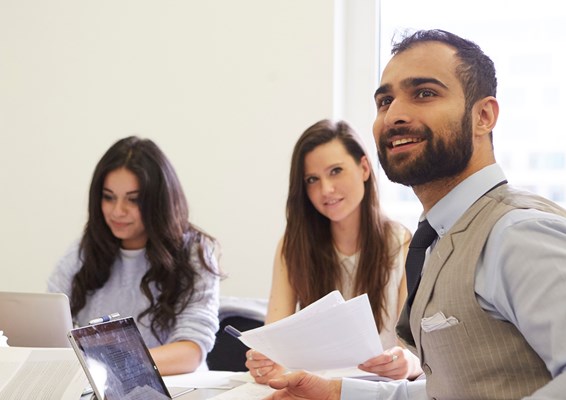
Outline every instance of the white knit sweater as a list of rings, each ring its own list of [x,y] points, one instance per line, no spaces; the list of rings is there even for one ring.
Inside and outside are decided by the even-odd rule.
[[[149,302],[140,289],[140,282],[149,267],[145,249],[135,250],[127,250],[121,249],[120,254],[113,265],[110,277],[103,287],[87,298],[87,304],[74,318],[75,324],[82,326],[88,324],[89,320],[116,312],[122,317],[133,316],[148,348],[159,346],[160,342],[151,332],[148,315],[138,321],[137,316],[148,307]],[[189,340],[199,344],[204,356],[212,349],[215,339],[215,334],[218,329],[219,285],[219,278],[205,270],[199,260],[196,246],[190,249],[192,262],[197,268],[198,277],[195,283],[195,290],[192,301],[178,316],[176,324],[169,333],[160,332],[162,344],[185,340]],[[72,280],[82,265],[79,259],[77,240],[70,248],[60,261],[48,280],[48,292],[63,292],[70,297]],[[205,244],[205,256],[209,259],[216,270],[218,270],[217,260],[214,254],[214,242],[207,240]],[[157,291],[153,286],[151,289],[155,295]]]

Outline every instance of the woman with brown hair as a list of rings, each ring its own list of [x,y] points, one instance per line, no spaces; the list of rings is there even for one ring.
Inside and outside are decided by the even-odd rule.
[[[134,316],[139,329],[162,375],[186,373],[197,369],[213,346],[218,325],[219,285],[220,274],[215,250],[218,246],[216,240],[189,222],[188,205],[179,180],[173,167],[165,155],[153,141],[132,136],[117,141],[109,148],[98,163],[94,171],[89,194],[88,219],[81,240],[74,243],[58,264],[48,281],[48,291],[65,293],[70,299],[74,323],[80,326],[88,324],[89,320],[116,312],[123,316]]]
[[[287,205],[287,223],[284,235],[276,250],[266,324],[293,314],[298,307],[303,308],[338,288],[346,300],[367,292],[373,310],[376,323],[385,352],[359,366],[362,370],[397,379],[417,376],[420,372],[417,359],[398,345],[395,326],[407,295],[404,265],[410,234],[406,228],[386,217],[380,208],[375,177],[361,141],[351,127],[343,121],[322,120],[309,127],[301,136],[295,146],[292,157]],[[248,351],[246,365],[257,383],[265,383],[284,372],[284,368],[253,349]]]

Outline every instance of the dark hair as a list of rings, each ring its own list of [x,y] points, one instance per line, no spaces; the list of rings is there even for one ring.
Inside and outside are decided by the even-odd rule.
[[[85,306],[88,296],[104,285],[110,277],[113,263],[119,255],[121,240],[115,237],[106,223],[101,208],[103,187],[106,176],[111,172],[124,167],[137,177],[140,190],[138,200],[141,217],[147,235],[146,254],[150,267],[141,280],[140,289],[149,300],[150,306],[138,315],[138,320],[149,314],[153,336],[161,341],[159,332],[166,332],[173,327],[179,314],[192,300],[197,272],[190,259],[190,250],[194,243],[198,245],[200,261],[210,273],[217,273],[204,255],[203,246],[204,239],[215,240],[189,222],[187,202],[180,183],[172,165],[155,143],[148,139],[140,139],[134,135],[118,141],[108,149],[98,163],[94,171],[89,192],[88,218],[80,245],[82,267],[72,280],[71,309],[74,316]],[[150,289],[151,283],[160,291],[155,299]]]
[[[340,280],[340,269],[338,257],[334,249],[330,228],[330,221],[316,210],[308,197],[304,180],[304,157],[318,146],[338,139],[358,164],[366,154],[353,129],[344,121],[321,120],[307,129],[298,140],[294,148],[291,164],[287,205],[287,223],[283,241],[282,253],[287,265],[289,280],[301,307],[305,307],[337,288],[337,284]],[[386,289],[395,256],[402,249],[402,243],[396,243],[392,239],[392,227],[394,222],[388,219],[380,210],[375,177],[372,171],[364,184],[364,194],[361,204],[360,239],[360,256],[354,284],[355,291],[359,294],[367,292],[379,330],[383,327],[384,318],[387,314],[386,305]]]
[[[481,99],[490,96],[496,97],[497,85],[496,73],[493,61],[484,53],[478,45],[471,41],[462,38],[447,31],[435,29],[436,30],[421,30],[403,38],[400,42],[393,44],[391,54],[395,55],[408,49],[418,43],[434,41],[441,42],[450,46],[456,49],[456,55],[461,61],[456,70],[456,73],[460,81],[464,91],[466,100],[466,110],[469,111],[476,102]]]

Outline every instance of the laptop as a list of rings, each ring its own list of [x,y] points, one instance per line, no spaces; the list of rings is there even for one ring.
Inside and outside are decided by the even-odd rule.
[[[171,388],[171,392],[166,386],[132,317],[126,317],[70,330],[67,336],[83,368],[97,399],[102,400],[126,400],[141,399],[148,400],[187,399],[188,393],[195,388]]]
[[[64,293],[41,293],[0,291],[0,328],[8,339],[8,345],[20,347],[71,347],[67,338],[68,331],[73,328],[69,299]]]

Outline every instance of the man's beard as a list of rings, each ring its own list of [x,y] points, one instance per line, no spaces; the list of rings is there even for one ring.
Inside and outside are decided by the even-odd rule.
[[[386,175],[391,181],[408,186],[420,185],[444,178],[455,176],[463,171],[467,166],[473,152],[471,121],[471,112],[466,112],[462,119],[460,126],[448,127],[450,132],[444,136],[436,135],[426,126],[420,130],[411,130],[407,128],[392,129],[380,138],[378,146],[378,155],[379,161]],[[426,141],[426,148],[418,157],[410,161],[411,154],[405,153],[392,155],[387,153],[387,139],[397,135],[423,137]]]

